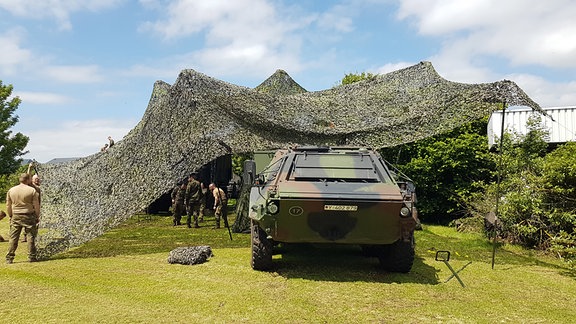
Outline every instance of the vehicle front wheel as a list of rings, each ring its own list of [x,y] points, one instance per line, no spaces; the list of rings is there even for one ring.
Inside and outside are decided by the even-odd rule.
[[[411,269],[413,264],[415,255],[413,237],[408,243],[401,239],[392,244],[383,246],[378,256],[382,268],[390,272],[408,273]]]
[[[266,233],[261,229],[255,221],[251,220],[251,241],[252,245],[251,254],[251,265],[253,269],[266,271],[272,269],[272,254],[273,246],[271,241],[267,239]]]

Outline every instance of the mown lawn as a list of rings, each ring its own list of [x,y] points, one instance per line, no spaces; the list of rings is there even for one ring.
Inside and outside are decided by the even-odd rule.
[[[17,323],[64,323],[68,322],[139,323],[375,323],[464,322],[468,323],[521,322],[570,323],[576,320],[576,281],[574,275],[556,259],[512,246],[503,246],[498,249],[495,270],[491,269],[491,244],[479,235],[458,233],[452,228],[425,225],[425,230],[416,233],[417,257],[411,274],[385,273],[378,269],[377,260],[363,257],[358,248],[345,246],[321,247],[308,246],[287,250],[275,256],[275,272],[257,272],[250,268],[249,234],[234,234],[231,242],[225,229],[212,230],[210,219],[198,230],[172,226],[170,217],[152,216],[151,220],[132,218],[118,228],[77,248],[56,256],[45,262],[27,263],[25,246],[20,245],[14,265],[0,264],[0,284],[1,288],[0,319]],[[216,255],[206,263],[193,266],[167,264],[168,253],[176,246],[210,245]],[[436,250],[448,250],[452,252],[450,263],[456,270],[471,262],[459,275],[467,287],[463,289],[455,278],[444,283],[451,273],[443,262],[434,260]],[[5,219],[0,224],[0,234],[7,237],[8,225]],[[7,250],[8,243],[0,243],[0,249]]]

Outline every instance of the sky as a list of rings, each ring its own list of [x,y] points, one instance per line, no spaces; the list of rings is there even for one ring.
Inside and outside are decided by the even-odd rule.
[[[429,60],[441,76],[450,81],[469,83],[492,82],[507,79],[515,82],[543,107],[576,106],[576,2],[569,0],[332,0],[57,0],[0,0],[0,81],[14,86],[13,94],[23,100],[15,114],[20,118],[11,131],[26,134],[30,139],[25,157],[44,163],[54,158],[79,157],[97,153],[111,135],[118,142],[142,119],[155,81],[160,80],[173,84],[182,69],[192,69],[224,81],[246,87],[255,87],[279,69],[287,71],[295,81],[311,92],[335,87],[347,73],[385,73]]]

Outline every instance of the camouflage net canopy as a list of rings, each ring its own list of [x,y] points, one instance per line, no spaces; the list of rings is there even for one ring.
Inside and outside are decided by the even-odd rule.
[[[109,150],[63,164],[38,166],[42,180],[42,218],[39,241],[40,255],[46,257],[85,242],[118,225],[173,188],[176,182],[221,155],[282,147],[292,144],[331,145],[359,145],[380,148],[410,142],[450,130],[467,122],[486,116],[495,110],[502,109],[502,103],[527,106],[542,111],[513,81],[503,81],[485,84],[466,84],[450,82],[440,77],[428,61],[413,66],[356,83],[316,92],[308,92],[291,79],[286,72],[280,70],[255,89],[230,84],[207,76],[192,70],[183,70],[173,86],[159,80],[155,83],[149,104],[140,123]]]

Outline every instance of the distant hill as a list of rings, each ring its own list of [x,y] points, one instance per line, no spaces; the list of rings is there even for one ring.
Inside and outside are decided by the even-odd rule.
[[[80,159],[80,157],[73,157],[69,158],[55,158],[45,163],[48,164],[55,164],[64,163]]]
[[[21,164],[21,166],[30,164],[31,161],[32,163],[33,159],[22,159],[20,166]]]

